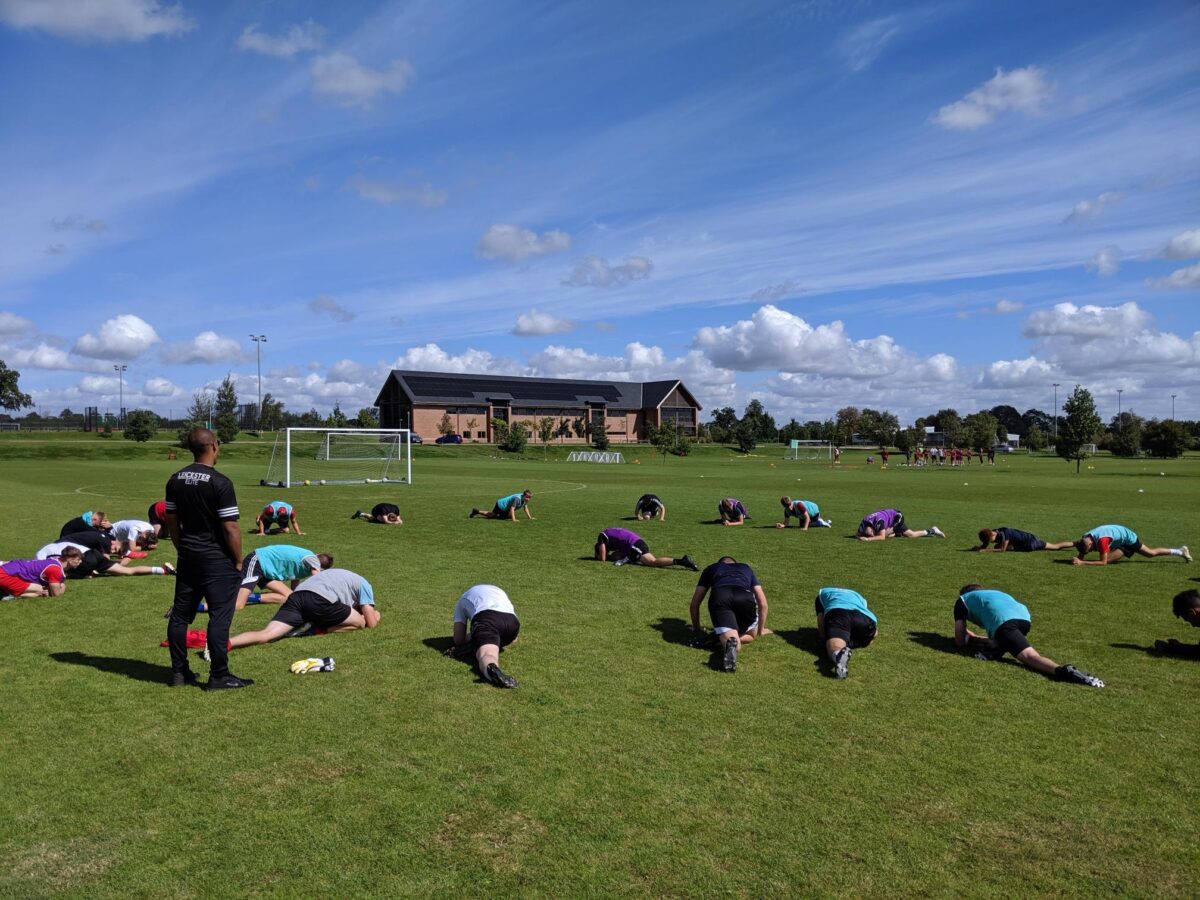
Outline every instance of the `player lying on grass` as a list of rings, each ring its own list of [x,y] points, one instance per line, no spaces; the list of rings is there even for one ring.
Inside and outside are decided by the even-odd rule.
[[[242,610],[257,587],[260,591],[259,603],[283,604],[303,578],[308,578],[333,567],[334,558],[327,554],[315,554],[307,549],[291,545],[273,545],[257,549],[246,556],[242,564],[242,582],[237,597],[235,609]]]
[[[334,568],[320,572],[304,582],[302,587],[292,592],[270,622],[262,629],[235,635],[229,643],[230,649],[259,644],[268,644],[311,627],[326,633],[349,631],[377,627],[381,615],[376,611],[373,590],[369,582],[361,576],[349,570]]]
[[[1175,616],[1182,619],[1193,627],[1200,628],[1200,590],[1190,589],[1180,593],[1173,598],[1172,609]],[[1200,660],[1200,643],[1190,644],[1172,638],[1165,640],[1155,640],[1154,648],[1158,653]]]
[[[1170,556],[1180,557],[1186,562],[1193,561],[1189,549],[1186,545],[1176,548],[1149,548],[1142,543],[1137,534],[1125,526],[1109,524],[1093,528],[1073,544],[1079,555],[1071,561],[1073,565],[1101,566],[1125,558],[1131,558],[1136,554],[1147,557]],[[1096,549],[1100,555],[1098,560],[1086,560],[1085,556]]]
[[[170,576],[175,574],[175,567],[165,562],[160,566],[138,565],[127,566],[109,559],[107,555],[97,550],[69,542],[55,542],[45,546],[38,551],[37,559],[45,559],[61,555],[62,551],[70,546],[79,550],[82,556],[81,565],[67,571],[67,577],[73,579],[84,579],[99,575],[131,576],[158,575]]]
[[[378,503],[372,509],[370,515],[358,510],[351,516],[351,520],[364,519],[374,524],[393,525],[402,525],[403,523],[398,506],[388,503]]]
[[[661,521],[665,521],[666,510],[665,505],[656,494],[643,494],[635,504],[635,518],[640,521],[658,518]]]
[[[255,533],[261,535],[270,533],[274,534],[293,533],[303,536],[294,507],[290,504],[283,501],[276,500],[266,505],[255,519]],[[273,527],[277,529],[273,532],[269,529]]]
[[[60,556],[37,560],[11,560],[0,564],[0,597],[10,596],[20,598],[49,596],[56,597],[64,594],[66,573],[82,563],[82,555],[76,547],[64,548]]]
[[[819,590],[815,603],[818,634],[825,643],[827,654],[834,667],[833,672],[836,678],[845,679],[848,675],[848,667],[853,650],[868,646],[877,638],[877,617],[869,608],[866,600],[857,592],[846,588],[824,587]]]
[[[164,498],[153,503],[148,507],[147,514],[147,520],[150,524],[156,537],[163,537],[166,529],[166,502]]]
[[[895,509],[887,508],[872,513],[862,519],[857,530],[857,536],[859,541],[881,541],[891,537],[919,538],[930,536],[945,538],[945,534],[936,526],[931,526],[927,529],[917,530],[909,528],[901,511]]]
[[[118,552],[119,542],[112,538],[109,533],[93,530],[75,532],[64,537],[60,536],[58,541],[70,543],[94,550],[105,556],[114,555]]]
[[[802,530],[808,530],[811,524],[815,523],[815,527],[831,527],[832,521],[821,518],[819,507],[815,501],[799,499],[794,500],[786,495],[779,499],[783,509],[783,522],[775,524],[777,528],[787,528],[789,518],[796,518]]]
[[[64,524],[60,530],[59,540],[65,540],[67,535],[88,531],[105,532],[111,530],[112,523],[108,520],[105,511],[87,511]]]
[[[601,531],[594,546],[594,558],[602,562],[611,560],[617,565],[632,563],[649,567],[666,567],[677,565],[698,572],[698,565],[686,554],[680,557],[657,557],[649,553],[648,546],[643,538],[631,530],[614,527]]]
[[[1005,653],[1010,653],[1026,667],[1057,680],[1099,688],[1106,686],[1100,679],[1079,671],[1073,665],[1060,665],[1053,660],[1039,654],[1029,643],[1026,637],[1031,627],[1031,616],[1027,607],[1002,591],[987,589],[978,584],[969,584],[961,588],[959,597],[954,606],[954,639],[957,646],[975,653],[976,658],[984,660],[1000,660]],[[986,629],[987,637],[973,633],[967,626],[968,621]]]
[[[725,498],[720,500],[717,509],[721,523],[726,526],[735,526],[742,525],[750,517],[744,505],[738,498]]]
[[[498,664],[501,649],[515,642],[519,636],[520,625],[513,606],[505,591],[495,585],[481,584],[470,588],[461,595],[456,604],[453,615],[453,646],[445,651],[446,655],[462,655],[473,652],[479,674],[484,680],[498,688],[513,689],[519,687],[516,679],[502,671]]]
[[[709,592],[708,611],[719,646],[725,673],[736,672],[740,646],[772,632],[765,626],[769,604],[754,569],[744,563],[738,563],[732,556],[724,556],[701,573],[690,603],[690,618],[693,631],[703,633],[699,617],[700,603]]]
[[[1034,552],[1044,550],[1062,550],[1074,547],[1074,541],[1048,542],[1031,533],[1009,527],[1002,527],[997,529],[985,528],[979,531],[980,546],[974,549],[980,552]]]
[[[483,512],[477,507],[472,508],[469,518],[480,517],[491,519],[507,519],[513,522],[517,520],[516,514],[518,510],[524,510],[526,518],[530,520],[534,519],[529,503],[533,493],[527,489],[520,493],[516,493],[497,499],[492,510],[488,512]]]
[[[154,550],[157,545],[158,539],[150,523],[142,520],[120,520],[112,524],[112,537],[119,542],[118,553],[124,557],[130,556],[136,553],[144,555],[144,551]]]

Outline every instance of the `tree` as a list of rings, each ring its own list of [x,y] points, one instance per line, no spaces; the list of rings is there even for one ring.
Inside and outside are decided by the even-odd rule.
[[[954,408],[938,410],[935,416],[937,431],[942,433],[945,445],[953,445],[959,443],[962,439],[962,419]],[[992,446],[994,442],[994,428],[993,437],[985,443],[977,446]]]
[[[842,445],[848,445],[852,443],[853,436],[859,429],[862,414],[855,406],[849,406],[838,410],[836,414],[836,441]]]
[[[808,440],[807,431],[804,426],[797,422],[796,418],[792,418],[780,431],[780,438],[782,442],[787,443],[793,440]]]
[[[30,396],[20,391],[18,383],[20,376],[19,371],[10,368],[0,359],[0,409],[19,410],[33,405]]]
[[[437,426],[438,433],[445,436],[452,435],[455,431],[455,427],[448,412],[443,415]]]
[[[1037,452],[1043,450],[1047,445],[1047,436],[1038,425],[1031,425],[1025,432],[1023,438],[1026,448],[1032,451]]]
[[[296,419],[296,427],[323,427],[324,419],[314,407],[310,407],[310,410],[299,415]]]
[[[1032,427],[1037,427],[1047,436],[1052,435],[1054,430],[1054,419],[1052,415],[1035,408],[1030,408],[1021,415],[1023,429],[1021,433],[1026,435]]]
[[[1191,440],[1187,427],[1183,423],[1172,420],[1160,421],[1156,419],[1147,423],[1142,433],[1142,445],[1152,456],[1162,458],[1178,458],[1189,447]]]
[[[236,413],[238,404],[236,391],[231,376],[227,374],[218,389],[214,407],[215,419],[214,424],[218,439],[221,443],[228,444],[234,441],[239,431]]]
[[[377,429],[379,425],[375,409],[373,408],[361,408],[353,421],[356,427],[366,429]]]
[[[899,421],[895,415],[887,411],[881,411],[865,408],[861,411],[858,429],[859,434],[882,446],[891,446],[899,429]]]
[[[745,409],[739,425],[748,427],[757,441],[778,441],[778,430],[773,417],[765,409],[761,401],[755,398],[748,403]]]
[[[733,431],[739,422],[736,413],[732,407],[725,407],[714,411],[709,424],[710,436],[714,442],[722,443],[733,440]]]
[[[1005,431],[1005,437],[1008,433],[1023,434],[1025,430],[1024,420],[1020,413],[1013,407],[1009,405],[998,405],[986,411],[996,418]]]
[[[192,401],[185,413],[183,426],[179,434],[180,446],[187,448],[186,440],[188,433],[193,429],[199,427],[210,427],[213,414],[213,406],[212,399],[208,394],[201,392],[193,393]]]
[[[283,426],[284,418],[284,404],[280,401],[275,400],[269,392],[262,397],[262,408],[258,420],[258,430],[277,430]]]
[[[757,444],[757,433],[753,422],[742,421],[737,424],[733,430],[732,438],[737,444],[740,451],[748,454],[756,448]]]
[[[152,411],[137,409],[127,413],[124,435],[125,439],[140,442],[148,442],[158,431],[158,418]]]
[[[336,428],[344,428],[349,424],[347,419],[340,407],[340,401],[335,401],[335,405],[326,421],[327,427]]]
[[[598,451],[606,451],[610,445],[610,441],[605,430],[604,422],[602,418],[596,418],[591,424],[590,435],[592,444]]]
[[[1094,400],[1090,392],[1076,384],[1074,391],[1063,404],[1064,417],[1060,424],[1056,452],[1063,459],[1076,461],[1076,473],[1079,474],[1081,461],[1089,455],[1084,446],[1093,443],[1101,427],[1101,421],[1096,411]]]
[[[998,437],[998,428],[999,424],[996,417],[988,412],[977,412],[966,417],[963,421],[960,433],[961,440],[965,441],[967,445],[976,448],[989,448],[994,446]]]
[[[1108,449],[1116,456],[1129,457],[1135,457],[1140,453],[1142,442],[1143,427],[1144,419],[1132,412],[1123,412],[1118,416],[1114,416],[1110,423],[1107,438]]]
[[[544,457],[547,453],[549,443],[553,440],[556,430],[556,419],[550,415],[537,419],[537,434],[543,445]]]
[[[572,420],[572,428],[576,438],[581,439],[589,438],[591,433],[591,428],[586,415],[580,415]]]
[[[651,425],[647,427],[649,443],[662,455],[665,464],[667,455],[673,451],[678,439],[678,431],[676,425],[673,421],[668,420],[658,427]]]
[[[474,440],[478,422],[478,418],[472,417],[466,420],[465,424],[467,429],[467,434],[464,436],[469,440]]]
[[[907,453],[916,447],[919,442],[919,432],[914,428],[909,428],[898,431],[895,437],[895,445],[900,452]]]

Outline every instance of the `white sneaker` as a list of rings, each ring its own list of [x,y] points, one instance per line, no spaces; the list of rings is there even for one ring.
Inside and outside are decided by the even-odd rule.
[[[929,534],[940,538],[944,538],[946,537],[945,533],[941,531],[941,529],[936,526],[931,526],[928,530]]]
[[[1180,547],[1182,557],[1186,563],[1192,562],[1192,557],[1189,548],[1185,545]]]

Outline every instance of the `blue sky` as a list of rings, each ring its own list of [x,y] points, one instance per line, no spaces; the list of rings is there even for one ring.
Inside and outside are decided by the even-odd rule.
[[[176,414],[231,372],[245,401],[257,392],[253,334],[263,334],[263,387],[296,411],[369,406],[389,368],[640,379],[682,377],[707,409],[760,398],[778,418],[826,418],[844,404],[890,409],[905,419],[951,405],[964,413],[999,403],[1050,409],[1053,383],[1087,385],[1107,419],[1121,406],[1151,416],[1200,417],[1200,12],[1189,2],[794,2],[790,3],[218,2],[135,0],[0,0],[0,353],[44,412],[119,405],[115,365],[125,364],[124,403]]]

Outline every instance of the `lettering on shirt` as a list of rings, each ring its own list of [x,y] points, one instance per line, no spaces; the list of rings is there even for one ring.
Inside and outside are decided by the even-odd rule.
[[[176,478],[189,484],[194,485],[198,483],[208,483],[211,479],[211,473],[206,473],[193,471],[189,471],[185,469],[176,473]]]

